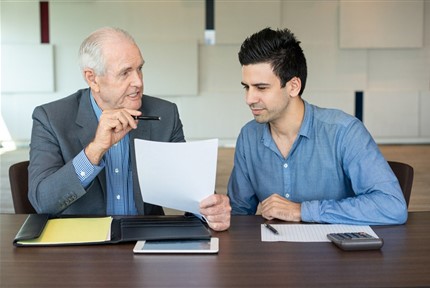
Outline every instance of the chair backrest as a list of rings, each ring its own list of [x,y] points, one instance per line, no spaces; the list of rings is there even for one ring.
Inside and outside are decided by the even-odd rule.
[[[9,175],[10,185],[12,196],[14,208],[16,214],[35,214],[36,212],[34,208],[31,204],[28,198],[28,171],[29,161],[22,161],[14,164],[10,166],[9,171]]]
[[[409,203],[412,187],[414,175],[414,171],[413,167],[405,163],[398,162],[392,161],[387,161],[390,166],[392,170],[398,179],[401,188],[405,198],[408,207]]]

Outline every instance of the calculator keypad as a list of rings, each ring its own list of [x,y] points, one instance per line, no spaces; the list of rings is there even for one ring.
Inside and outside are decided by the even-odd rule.
[[[371,250],[380,249],[383,245],[383,239],[374,237],[364,232],[346,232],[344,233],[331,233],[327,235],[328,239],[332,241],[335,245],[344,250]]]

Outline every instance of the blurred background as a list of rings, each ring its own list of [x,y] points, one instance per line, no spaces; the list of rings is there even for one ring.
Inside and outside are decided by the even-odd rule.
[[[237,1],[172,0],[168,1],[57,1],[7,1],[1,0],[1,141],[3,146],[13,145],[28,146],[32,124],[31,114],[35,106],[67,96],[86,86],[77,63],[77,51],[84,38],[93,31],[104,26],[117,26],[130,32],[138,42],[146,62],[144,69],[145,93],[172,101],[178,104],[187,141],[219,137],[221,146],[234,146],[239,130],[252,116],[244,102],[244,95],[241,85],[241,69],[237,57],[240,45],[246,37],[266,27],[279,28],[290,28],[301,42],[308,62],[309,76],[303,98],[320,106],[339,108],[354,115],[357,103],[361,105],[363,122],[379,143],[430,143],[430,0],[365,1],[319,0],[295,1],[291,0]],[[357,92],[362,93],[362,101],[357,101]]]
[[[416,173],[410,207],[414,210],[430,210],[429,180],[430,150],[430,0],[263,0],[259,1],[219,0],[144,0],[126,1],[88,0],[14,1],[0,0],[1,18],[1,116],[0,121],[1,201],[0,212],[12,212],[7,170],[11,163],[27,159],[32,125],[31,113],[36,106],[65,97],[87,86],[80,73],[77,58],[78,49],[83,39],[96,29],[105,26],[121,27],[131,33],[139,44],[145,60],[144,73],[145,93],[172,101],[178,105],[187,141],[218,138],[220,145],[217,179],[217,191],[224,194],[232,165],[235,142],[241,127],[253,117],[244,101],[244,94],[241,83],[241,69],[237,56],[241,43],[250,35],[264,28],[289,28],[301,42],[308,62],[308,78],[303,98],[311,103],[324,107],[338,108],[361,119],[374,137],[387,159],[404,161],[415,167]]]

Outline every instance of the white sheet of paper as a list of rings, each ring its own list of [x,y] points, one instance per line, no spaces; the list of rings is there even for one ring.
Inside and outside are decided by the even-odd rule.
[[[173,209],[199,214],[199,202],[215,192],[215,187],[218,146],[218,139],[213,139],[190,142],[159,142],[135,139],[136,160],[139,183],[143,199],[145,202]]]
[[[365,232],[375,237],[378,237],[370,226],[347,225],[343,224],[272,224],[273,227],[278,230],[279,234],[275,234],[263,225],[261,225],[261,240],[264,242],[276,242],[280,241],[291,242],[330,242],[326,235],[330,233],[357,232]]]

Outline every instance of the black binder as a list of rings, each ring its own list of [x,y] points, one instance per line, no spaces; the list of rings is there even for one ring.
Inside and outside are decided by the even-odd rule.
[[[99,242],[69,243],[43,244],[35,244],[21,243],[19,241],[35,239],[41,235],[50,217],[48,214],[30,214],[25,221],[18,232],[12,243],[16,246],[54,246],[77,245],[110,244],[143,240],[175,240],[210,239],[211,235],[209,228],[198,218],[194,216],[176,216],[172,215],[166,216],[153,216],[131,217],[113,218],[111,225],[111,235],[110,240]]]

